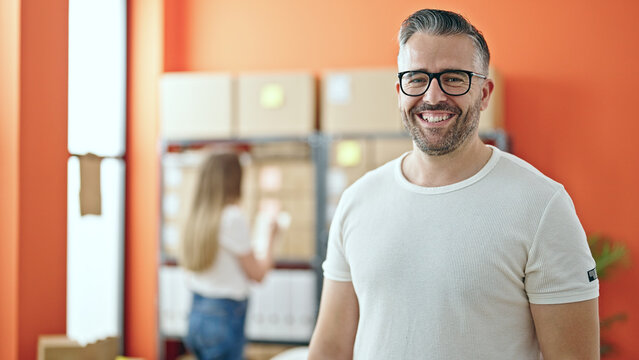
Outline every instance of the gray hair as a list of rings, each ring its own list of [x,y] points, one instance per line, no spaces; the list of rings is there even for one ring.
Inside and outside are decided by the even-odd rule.
[[[400,48],[402,48],[414,33],[421,32],[432,35],[439,35],[443,36],[463,34],[468,35],[472,40],[476,49],[476,60],[483,71],[488,72],[490,57],[488,46],[481,32],[477,29],[461,15],[453,12],[443,10],[431,9],[423,9],[414,13],[404,20],[401,26],[398,37]]]

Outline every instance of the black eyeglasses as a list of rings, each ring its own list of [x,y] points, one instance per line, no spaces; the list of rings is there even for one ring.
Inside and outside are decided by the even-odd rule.
[[[436,79],[441,90],[446,94],[452,96],[460,96],[465,94],[470,90],[472,77],[475,76],[484,79],[488,78],[484,75],[464,70],[449,70],[437,73],[431,73],[419,70],[413,71],[406,71],[398,73],[400,87],[403,93],[408,96],[421,96],[426,93],[433,79]]]

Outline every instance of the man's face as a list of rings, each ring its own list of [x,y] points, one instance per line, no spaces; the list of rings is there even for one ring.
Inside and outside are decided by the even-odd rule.
[[[463,96],[450,96],[444,93],[436,80],[432,80],[427,92],[423,96],[412,97],[401,93],[399,82],[396,84],[399,100],[399,106],[404,126],[410,133],[416,146],[427,155],[444,155],[452,152],[477,132],[480,111],[486,108],[493,85],[491,81],[473,77],[470,91]],[[437,36],[416,32],[400,50],[398,61],[399,71],[418,70],[434,73],[446,70],[465,70],[482,73],[475,60],[475,48],[471,39],[467,35]]]

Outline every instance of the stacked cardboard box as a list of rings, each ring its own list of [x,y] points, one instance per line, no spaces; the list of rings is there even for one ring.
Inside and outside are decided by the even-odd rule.
[[[368,171],[372,169],[371,148],[371,141],[366,139],[349,139],[336,141],[331,144],[330,157],[330,168],[327,181],[329,198],[336,196],[339,197],[344,189],[349,186],[362,176]]]
[[[333,134],[360,134],[383,133],[397,133],[402,131],[401,119],[398,108],[398,97],[395,85],[397,81],[397,70],[393,68],[384,68],[382,69],[365,69],[334,71],[327,71],[322,75],[321,88],[321,116],[320,127],[322,131]]]
[[[398,157],[408,151],[412,150],[412,143],[411,138],[407,137],[389,138],[353,139],[339,140],[332,143],[330,151],[330,155],[329,170],[327,176],[327,215],[329,223],[333,216],[340,198],[344,190],[368,172]]]
[[[413,144],[410,137],[406,136],[407,137],[395,138],[379,138],[372,140],[371,149],[372,147],[371,163],[373,168],[376,168],[388,162],[397,158],[406,152],[413,150]]]
[[[269,217],[274,216],[278,213],[283,212],[290,215],[290,227],[282,235],[276,248],[276,259],[281,260],[310,261],[315,252],[315,179],[314,167],[308,156],[310,152],[307,145],[303,143],[281,143],[258,146],[252,149],[251,163],[245,167],[243,190],[243,204],[254,225],[255,246],[259,249],[265,245],[264,233],[269,231],[260,226],[268,227]]]
[[[367,172],[376,168],[398,157],[408,151],[412,150],[412,141],[407,135],[406,137],[388,138],[352,139],[340,140],[333,143],[331,147],[331,154],[330,169],[328,177],[328,191],[329,195],[341,195],[342,191],[353,183]]]
[[[176,141],[218,139],[231,137],[235,135],[233,104],[233,79],[230,74],[222,73],[207,73],[186,72],[182,73],[167,73],[162,76],[160,83],[160,104],[161,134],[163,139]]]
[[[314,76],[310,73],[302,72],[292,73],[265,73],[241,74],[235,77],[228,73],[178,72],[163,74],[160,83],[160,102],[161,136],[168,141],[190,141],[220,139],[239,137],[262,137],[303,136],[313,133],[316,129],[316,86]]]
[[[41,335],[38,339],[38,351],[37,360],[84,360],[88,359],[97,360],[114,360],[119,353],[119,339],[116,337],[111,337],[89,344],[83,345],[74,340],[70,339],[65,335]]]
[[[307,72],[287,73],[253,73],[241,74],[236,77],[226,73],[210,73],[184,72],[163,74],[160,84],[160,113],[162,125],[161,135],[164,139],[181,141],[219,139],[235,137],[259,137],[304,136],[316,131],[316,87],[313,75]],[[333,134],[354,134],[397,133],[402,131],[396,86],[398,71],[394,68],[354,69],[324,72],[321,76],[321,116],[319,128],[325,132]],[[496,85],[488,108],[481,113],[480,130],[485,131],[503,127],[504,107],[504,84],[499,71],[491,66],[490,75]]]
[[[281,212],[289,213],[291,219],[290,225],[279,240],[276,255],[278,260],[310,261],[315,252],[315,176],[314,167],[310,160],[310,151],[306,143],[277,143],[255,146],[250,155],[241,155],[243,166],[242,205],[253,227],[254,241],[258,243],[258,237],[265,235],[260,227],[259,213],[276,215]],[[163,252],[171,258],[176,258],[178,244],[191,207],[198,179],[200,164],[208,154],[208,150],[168,153],[163,157],[162,236]]]
[[[302,136],[310,134],[315,131],[315,118],[316,110],[315,103],[316,97],[314,76],[310,73],[286,73],[280,74],[265,73],[261,74],[239,74],[238,79],[238,90],[237,94],[238,110],[238,136],[243,137],[282,136]]]

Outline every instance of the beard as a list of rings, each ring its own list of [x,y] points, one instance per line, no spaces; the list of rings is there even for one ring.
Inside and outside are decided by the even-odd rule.
[[[410,109],[408,115],[405,111],[401,111],[403,126],[410,134],[414,143],[424,154],[434,156],[439,156],[451,153],[461,145],[476,131],[478,127],[481,108],[481,99],[479,99],[464,113],[459,107],[444,103],[435,105],[421,104]],[[432,111],[438,110],[449,111],[456,114],[457,118],[450,128],[422,128],[416,119],[418,113],[429,110]]]

